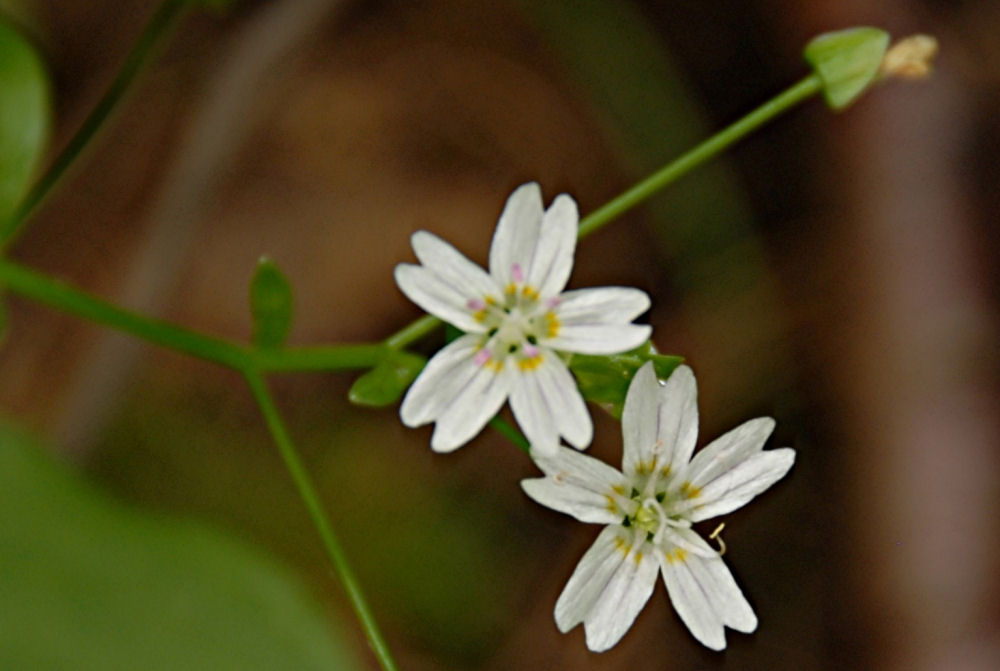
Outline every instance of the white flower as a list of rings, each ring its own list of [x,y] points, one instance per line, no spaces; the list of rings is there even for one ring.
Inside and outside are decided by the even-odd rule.
[[[494,234],[489,257],[489,274],[444,241],[426,231],[415,232],[410,240],[421,265],[401,264],[395,268],[395,279],[402,292],[423,309],[466,332],[435,355],[408,391],[400,410],[402,423],[413,427],[436,421],[431,447],[438,452],[452,451],[476,436],[509,397],[512,411],[535,451],[542,454],[555,454],[561,436],[580,450],[589,445],[593,431],[591,420],[575,381],[558,353],[611,354],[630,350],[648,340],[652,327],[629,323],[650,306],[648,295],[637,289],[617,287],[563,291],[570,274],[577,237],[578,213],[574,199],[565,194],[558,196],[548,210],[544,210],[538,183],[528,183],[515,190],[507,201]]]
[[[561,447],[555,455],[536,455],[536,462],[547,477],[521,481],[524,491],[539,503],[587,522],[607,524],[580,562],[555,605],[555,621],[563,633],[583,622],[589,649],[602,652],[616,644],[627,631],[652,593],[659,568],[675,610],[699,643],[718,651],[726,646],[724,626],[747,633],[756,630],[757,618],[717,551],[691,529],[691,524],[736,510],[781,478],[792,466],[795,455],[792,449],[761,450],[775,423],[769,418],[752,419],[712,442],[691,459],[697,436],[696,384],[691,369],[681,365],[663,386],[658,383],[651,363],[646,363],[636,374],[627,393],[622,419],[624,443],[623,473],[593,458]]]

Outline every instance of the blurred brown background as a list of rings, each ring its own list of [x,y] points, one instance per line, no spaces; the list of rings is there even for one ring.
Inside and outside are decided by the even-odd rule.
[[[534,178],[548,199],[569,191],[586,212],[806,73],[800,49],[817,32],[862,24],[939,36],[943,51],[930,81],[881,86],[840,116],[813,100],[579,246],[572,286],[623,284],[645,288],[653,298],[654,339],[660,351],[684,355],[698,375],[704,441],[757,414],[779,420],[772,446],[793,445],[799,458],[788,480],[726,521],[727,559],[762,621],[752,637],[732,632],[724,655],[701,649],[672,612],[661,586],[622,643],[602,656],[587,652],[579,629],[563,637],[551,621],[555,597],[597,531],[541,508],[522,495],[517,482],[535,473],[524,455],[490,432],[450,457],[429,452],[429,430],[405,430],[393,410],[352,409],[345,399],[352,375],[291,375],[274,380],[280,401],[404,669],[1000,669],[998,360],[1000,64],[998,3],[915,0],[828,3],[752,2],[271,0],[242,2],[226,17],[192,12],[97,144],[17,246],[14,256],[106,297],[209,333],[245,340],[249,332],[247,285],[257,257],[265,252],[283,266],[296,291],[295,344],[378,340],[419,315],[392,284],[392,266],[412,258],[407,236],[426,227],[483,262],[497,214],[512,187]],[[216,367],[134,343],[31,304],[12,300],[9,333],[0,357],[1,408],[54,439],[66,455],[125,500],[211,520],[273,550],[307,576],[333,617],[351,617],[240,377]],[[26,4],[56,80],[56,148],[64,144],[106,85],[156,3],[52,0]],[[593,454],[618,465],[621,451],[618,423],[599,415]]]

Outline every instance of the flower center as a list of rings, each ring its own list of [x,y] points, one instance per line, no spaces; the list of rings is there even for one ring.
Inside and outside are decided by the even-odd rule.
[[[649,496],[642,494],[634,488],[631,494],[632,507],[635,511],[625,516],[622,522],[623,526],[636,528],[646,532],[646,540],[658,544],[669,527],[690,528],[692,522],[676,514],[671,514],[664,505],[666,493],[662,492]]]
[[[558,297],[542,300],[534,288],[526,284],[512,282],[505,291],[501,300],[489,295],[483,299],[473,299],[468,302],[469,309],[474,311],[474,318],[487,328],[481,347],[476,356],[476,363],[482,366],[493,365],[499,370],[507,359],[513,358],[524,371],[536,368],[543,358],[538,344],[558,334],[559,322],[553,310],[559,303]]]

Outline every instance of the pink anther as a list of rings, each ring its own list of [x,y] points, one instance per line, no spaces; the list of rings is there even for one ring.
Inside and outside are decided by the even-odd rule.
[[[533,358],[539,355],[540,351],[537,347],[529,343],[525,343],[523,347],[523,351],[526,356],[530,358]]]
[[[511,267],[511,276],[514,282],[519,283],[524,282],[524,273],[522,268],[519,263],[513,263]]]
[[[468,300],[466,304],[469,309],[478,311],[479,310],[483,310],[486,308],[486,304],[484,300],[476,298],[473,298]]]
[[[474,358],[474,363],[478,366],[482,366],[486,364],[490,359],[492,354],[489,349],[484,348],[479,350],[476,354]]]
[[[555,296],[546,300],[545,302],[546,308],[553,309],[561,304],[562,300],[559,296]]]

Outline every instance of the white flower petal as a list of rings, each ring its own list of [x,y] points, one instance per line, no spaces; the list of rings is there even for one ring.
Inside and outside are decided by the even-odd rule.
[[[712,518],[732,511],[741,507],[782,478],[794,464],[795,452],[790,448],[781,448],[757,453],[745,460],[734,465],[728,470],[701,486],[697,495],[690,500],[693,506],[688,517],[694,522]]]
[[[463,388],[459,390],[451,404],[437,419],[431,442],[432,450],[439,452],[449,452],[463,445],[477,435],[491,418],[497,414],[507,398],[509,390],[509,374],[482,365]]]
[[[542,351],[547,355],[542,363],[536,370],[543,393],[553,412],[559,433],[572,445],[578,449],[585,449],[590,443],[593,437],[593,425],[584,400],[572,375],[563,361],[554,353]]]
[[[613,503],[614,488],[619,487],[624,491],[625,479],[622,473],[601,461],[580,453],[572,449],[560,446],[553,455],[532,454],[536,463],[547,477],[522,480],[521,485],[526,494],[537,502],[562,513],[570,515],[583,522],[609,524],[622,522],[623,514]]]
[[[555,619],[560,631],[565,633],[582,622],[586,622],[588,647],[597,651],[592,642],[603,650],[617,642],[632,623],[656,584],[656,565],[654,561],[651,572],[645,561],[636,562],[636,555],[631,552],[635,541],[634,534],[616,525],[606,526],[583,556],[556,602]],[[623,610],[615,618],[614,604],[619,604]],[[645,545],[640,538],[639,547]],[[637,565],[641,566],[638,572],[634,569]],[[617,635],[612,642],[612,635]]]
[[[628,388],[621,420],[623,436],[623,472],[632,474],[636,473],[639,465],[656,467],[662,455],[662,445],[657,443],[658,409],[659,385],[653,364],[647,361],[635,374]]]
[[[704,645],[714,650],[721,650],[725,648],[724,624],[721,617],[716,613],[710,600],[698,579],[701,574],[694,573],[688,564],[698,561],[697,555],[678,548],[667,547],[657,552],[663,576],[671,602],[675,610],[695,638]]]
[[[661,441],[671,467],[672,472],[677,473],[688,465],[697,440],[698,428],[697,392],[694,375],[690,368],[681,364],[673,372],[658,392],[658,415],[657,440]]]
[[[552,309],[559,323],[555,335],[545,340],[545,344],[561,351],[589,354],[609,354],[622,352],[639,346],[649,338],[652,329],[648,326],[630,324],[631,320],[649,308],[649,296],[637,289],[618,287],[575,290],[560,294],[558,304]]]
[[[406,426],[415,427],[433,421],[443,414],[472,377],[480,370],[474,362],[474,357],[480,346],[480,338],[475,335],[467,335],[459,338],[440,350],[428,363],[408,390],[400,409],[401,420]]]
[[[402,292],[412,301],[428,312],[464,331],[471,333],[485,333],[485,327],[474,318],[473,313],[467,302],[474,296],[466,289],[450,283],[429,268],[411,264],[397,264],[394,273],[396,282]]]
[[[560,435],[577,448],[586,447],[592,438],[593,426],[582,397],[572,377],[560,359],[553,352],[542,349],[539,355],[543,360],[534,368],[529,370],[512,370],[510,405],[517,421],[532,445],[532,449],[541,454],[553,454],[558,446]]]
[[[598,597],[584,621],[587,645],[590,650],[597,652],[605,651],[615,645],[629,629],[649,598],[655,586],[659,566],[651,547],[641,541],[633,547]]]
[[[573,290],[560,294],[560,301],[555,311],[562,324],[573,325],[628,323],[650,308],[650,298],[643,290],[627,287],[602,287]]]
[[[417,257],[423,266],[431,270],[447,283],[452,285],[468,298],[477,298],[482,299],[487,296],[500,297],[501,289],[487,272],[467,258],[450,244],[433,234],[426,231],[417,231],[411,237],[411,243]]]
[[[647,325],[621,324],[596,324],[592,325],[578,325],[568,326],[560,325],[556,336],[544,340],[545,345],[559,351],[596,355],[621,353],[635,348],[648,340],[652,332],[652,327]]]
[[[706,646],[718,650],[725,647],[724,625],[748,633],[756,629],[758,619],[722,559],[703,539],[690,529],[676,529],[674,534],[683,537],[684,545],[695,548],[695,552],[679,552],[668,545],[659,553],[661,566],[671,599],[677,612],[696,638]]]
[[[725,626],[746,633],[754,631],[757,625],[757,618],[722,558],[717,553],[688,554],[686,564],[693,577],[702,589],[712,609]],[[679,530],[686,535],[695,537],[705,549],[710,549],[706,543],[691,530]],[[689,538],[689,542],[695,542]]]
[[[760,417],[748,421],[722,435],[700,450],[693,458],[685,473],[686,479],[696,486],[701,486],[763,449],[764,444],[774,429],[775,421],[768,417]]]
[[[512,282],[512,268],[515,263],[519,264],[522,272],[527,273],[537,244],[543,215],[543,207],[541,189],[537,183],[531,182],[520,186],[510,195],[501,214],[491,245],[489,262],[491,274],[502,287]]]
[[[567,193],[558,196],[543,216],[536,247],[527,274],[527,284],[532,287],[543,297],[555,296],[560,293],[567,283],[571,271],[576,243],[579,217],[575,201]]]

